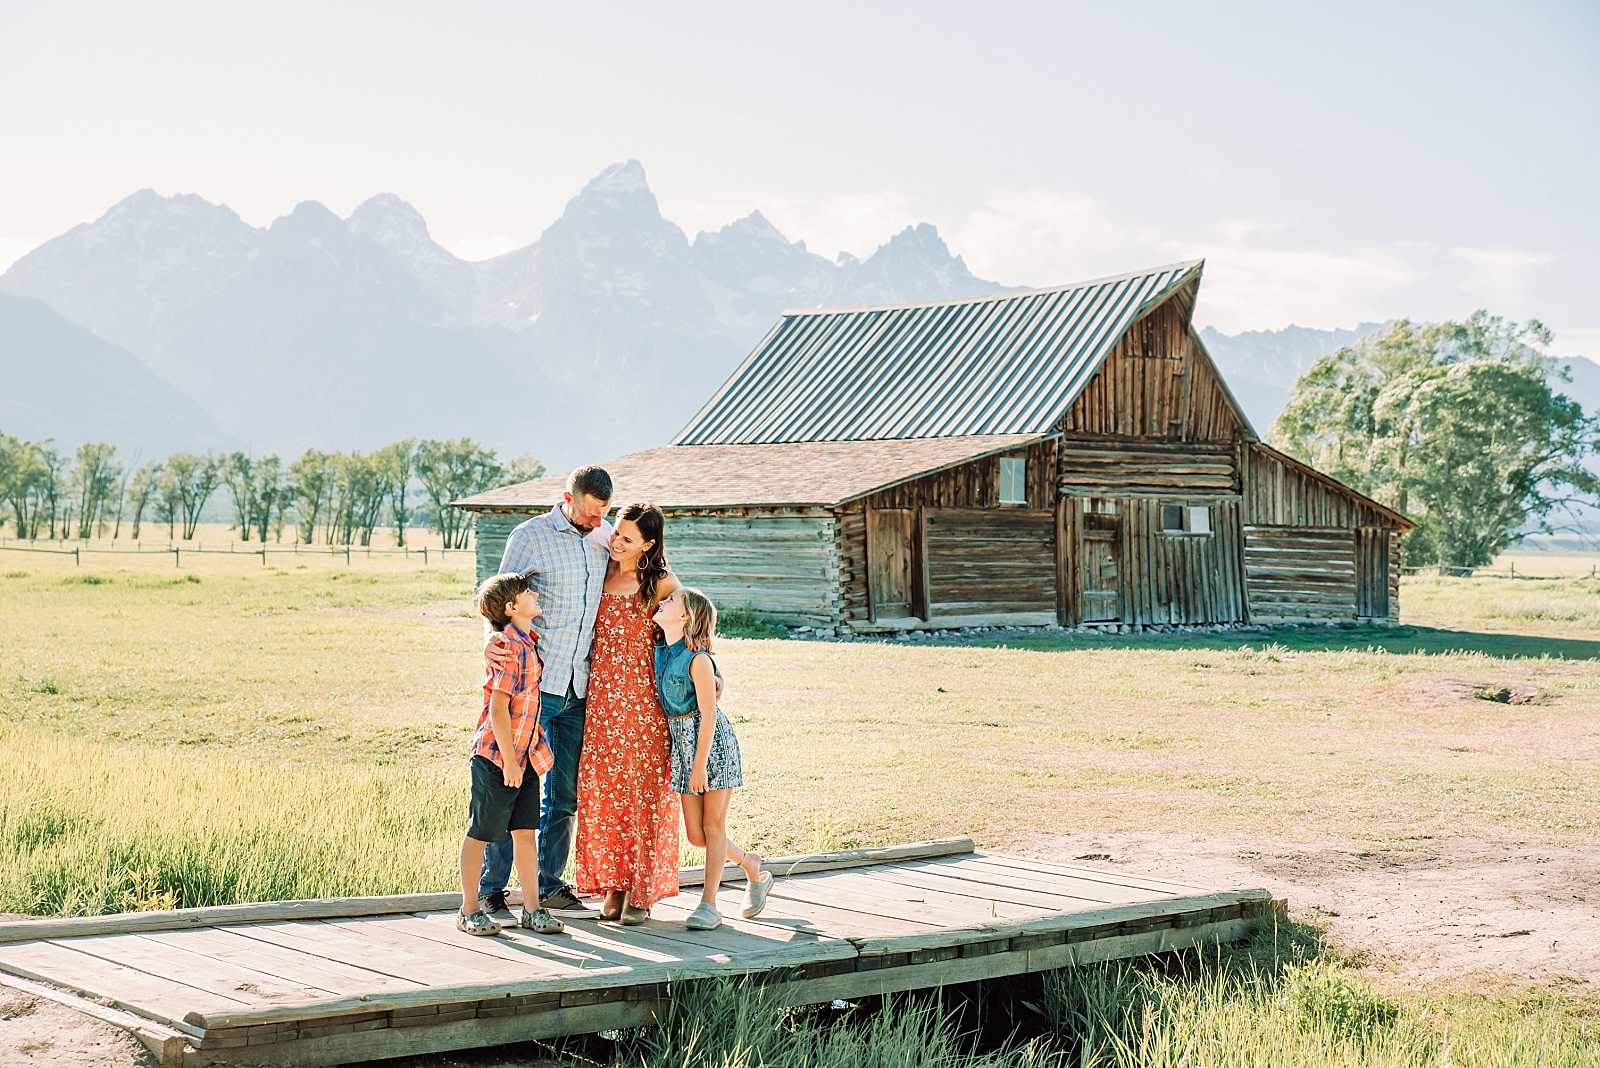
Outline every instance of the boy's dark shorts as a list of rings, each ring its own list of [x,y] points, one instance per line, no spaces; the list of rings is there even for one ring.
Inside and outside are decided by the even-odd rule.
[[[510,830],[538,830],[541,797],[539,776],[525,764],[522,786],[515,788],[505,786],[502,769],[488,758],[475,754],[471,759],[471,782],[468,837],[478,841],[500,842]]]

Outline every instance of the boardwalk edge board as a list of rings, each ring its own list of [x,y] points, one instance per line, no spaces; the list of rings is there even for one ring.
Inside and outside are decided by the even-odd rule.
[[[269,922],[434,912],[460,908],[459,892],[435,893],[299,900],[76,917],[53,917],[0,923],[0,944],[99,934],[141,933],[192,928],[236,926]],[[777,877],[903,861],[973,853],[976,848],[970,835],[874,849],[855,849],[767,859],[762,867]],[[681,869],[679,886],[701,886],[704,882],[703,866]],[[741,883],[745,877],[743,869],[730,863],[725,870],[723,884]],[[520,890],[512,889],[507,897],[511,904],[521,904]]]
[[[1029,872],[1030,883],[1061,885],[1031,892],[1073,899],[1089,876],[1111,884],[1080,911],[1022,911],[998,918],[981,882],[939,891],[941,903],[918,923],[937,928],[905,934],[892,877],[878,893],[856,869],[901,870],[907,893],[916,892],[914,872],[935,867],[940,859],[975,853],[970,837],[768,860],[775,875],[809,875],[787,886],[813,888],[784,903],[776,918],[747,922],[699,940],[673,928],[614,929],[584,920],[567,936],[540,937],[517,930],[510,940],[460,940],[444,912],[455,907],[456,895],[407,895],[184,910],[128,916],[26,921],[0,925],[0,968],[8,982],[131,1032],[165,1067],[326,1065],[446,1051],[646,1025],[656,1019],[676,983],[745,976],[769,984],[786,1004],[805,1004],[921,989],[1236,941],[1287,915],[1287,902],[1261,889],[1167,892],[1113,874],[1033,872],[1014,858],[991,858]],[[260,958],[219,956],[222,967],[163,971],[159,955],[90,970],[73,950],[89,950],[109,934],[174,933],[161,947],[207,956],[197,928],[279,924],[286,920],[319,949],[289,950],[298,937]],[[320,963],[314,976],[292,954],[348,964],[349,940],[324,941],[315,931],[372,926],[373,953],[419,954],[466,983],[365,991],[359,985],[338,986],[339,994],[309,999],[291,989],[348,978]],[[284,981],[286,994],[224,984],[252,971]],[[571,963],[569,936],[577,933],[591,967]],[[464,951],[506,972],[502,979],[465,962]],[[786,927],[808,932],[804,942],[758,929]],[[836,898],[851,914],[843,925],[827,902]],[[684,871],[683,885],[697,885],[703,873]],[[131,919],[137,926],[106,926]]]

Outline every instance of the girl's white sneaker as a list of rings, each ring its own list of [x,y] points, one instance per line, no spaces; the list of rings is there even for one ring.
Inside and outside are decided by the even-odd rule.
[[[703,902],[686,918],[685,927],[689,930],[712,930],[720,926],[723,918],[719,911],[708,903]]]
[[[763,910],[773,883],[773,877],[770,872],[762,871],[755,880],[747,882],[741,913],[743,917],[748,919],[756,917]]]

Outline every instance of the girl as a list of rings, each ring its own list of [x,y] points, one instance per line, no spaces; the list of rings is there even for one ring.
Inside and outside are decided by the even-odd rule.
[[[772,874],[762,871],[762,857],[741,849],[727,839],[726,818],[733,788],[743,785],[739,749],[731,724],[716,705],[716,669],[710,654],[717,612],[708,598],[696,589],[681,586],[661,601],[654,618],[663,638],[655,647],[655,678],[671,736],[671,790],[680,795],[686,833],[691,844],[706,850],[705,875],[701,902],[685,921],[689,930],[712,930],[723,922],[715,903],[725,863],[731,856],[745,871],[748,880],[741,914],[748,919],[761,913],[772,885]]]

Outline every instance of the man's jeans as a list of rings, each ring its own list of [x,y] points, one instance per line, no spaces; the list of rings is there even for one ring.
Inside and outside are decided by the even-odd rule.
[[[539,862],[539,899],[547,897],[564,885],[563,876],[571,850],[576,819],[577,778],[586,716],[586,700],[576,696],[570,685],[565,697],[542,692],[540,720],[553,753],[554,763],[543,782],[544,793],[538,838]],[[509,832],[501,841],[492,843],[486,848],[479,889],[480,897],[505,889],[513,866],[513,843]],[[534,902],[528,907],[537,908],[539,903]]]

